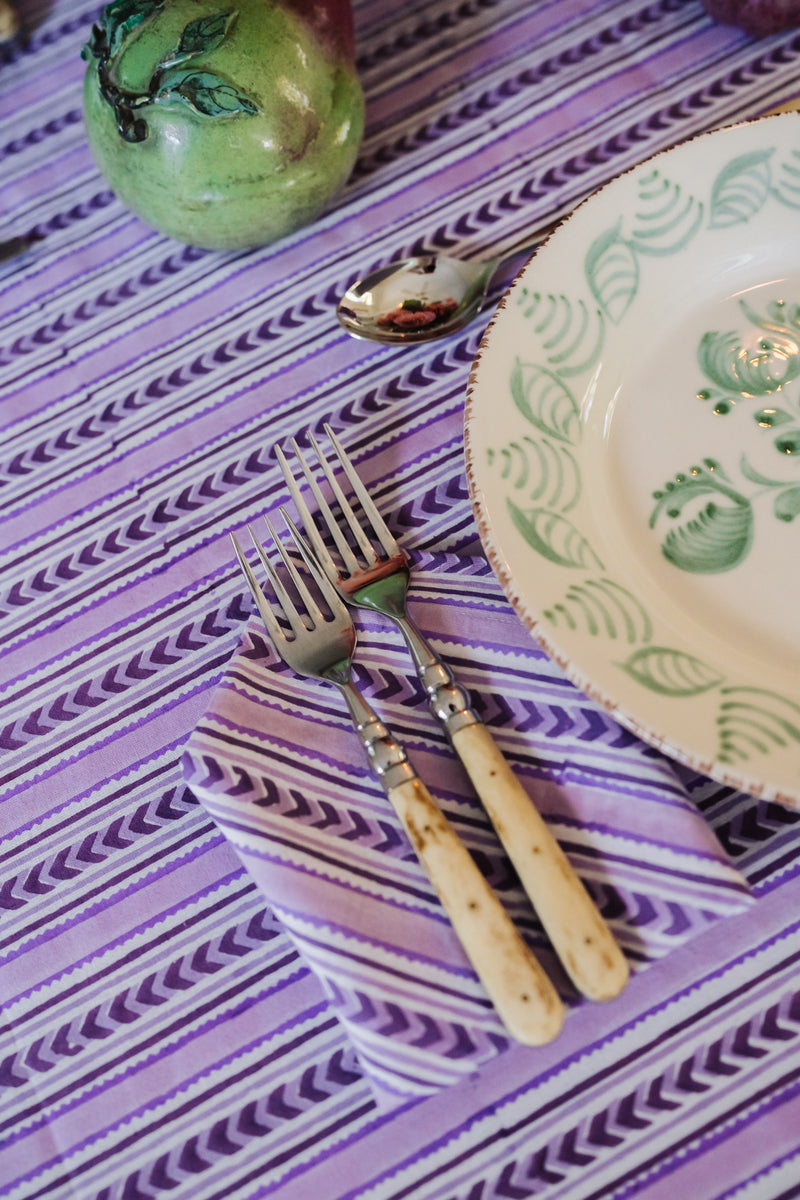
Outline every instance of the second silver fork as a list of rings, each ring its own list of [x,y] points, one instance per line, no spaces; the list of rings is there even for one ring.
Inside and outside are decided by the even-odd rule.
[[[576,988],[591,999],[607,1000],[621,993],[629,976],[627,961],[584,886],[483,722],[471,709],[467,695],[406,612],[405,598],[410,575],[406,555],[391,533],[334,432],[325,426],[340,467],[366,519],[364,527],[313,434],[308,437],[339,514],[335,514],[296,440],[293,449],[323,525],[336,549],[331,553],[280,446],[275,449],[289,490],[300,515],[309,549],[341,597],[349,604],[383,613],[398,625],[408,646],[435,715],[442,722],[555,949]]]

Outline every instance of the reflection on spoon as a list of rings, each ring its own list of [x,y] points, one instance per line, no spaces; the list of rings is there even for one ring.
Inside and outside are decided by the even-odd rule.
[[[351,286],[339,302],[337,313],[340,324],[351,336],[388,344],[426,342],[449,335],[462,328],[475,318],[484,305],[492,280],[504,267],[515,259],[531,253],[556,227],[557,222],[540,231],[532,240],[502,256],[479,262],[438,254],[425,255],[390,264],[373,272]]]

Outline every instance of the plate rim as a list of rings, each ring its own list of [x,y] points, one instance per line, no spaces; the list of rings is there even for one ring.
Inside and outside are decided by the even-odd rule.
[[[491,567],[512,607],[536,642],[581,692],[615,718],[624,727],[647,743],[683,765],[721,784],[794,809],[800,809],[800,777],[796,792],[788,791],[768,779],[722,762],[714,755],[703,755],[684,745],[637,714],[630,705],[621,702],[608,688],[591,677],[549,634],[541,615],[526,595],[493,539],[492,520],[478,476],[474,441],[478,380],[484,354],[499,322],[504,320],[512,295],[538,254],[556,238],[562,237],[578,213],[635,172],[699,142],[774,122],[800,121],[800,111],[789,109],[734,122],[712,130],[702,131],[645,157],[619,173],[584,198],[556,224],[521,267],[505,291],[483,334],[469,371],[463,419],[465,475],[478,535]]]

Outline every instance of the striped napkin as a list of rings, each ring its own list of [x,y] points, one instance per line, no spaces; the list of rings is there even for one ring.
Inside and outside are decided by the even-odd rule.
[[[469,1075],[510,1044],[381,788],[370,774],[336,688],[297,677],[276,657],[259,619],[253,617],[206,713],[186,745],[182,768],[188,785],[220,827],[322,984],[384,1108],[432,1093]],[[449,554],[428,554],[414,572],[413,616],[452,666],[623,946],[634,971],[643,969],[712,924],[752,903],[747,887],[687,795],[672,762],[633,736],[575,688],[531,640],[482,560]],[[392,729],[574,1012],[583,1002],[575,996],[445,735],[428,708],[398,632],[378,615],[358,613],[357,679],[378,713]]]

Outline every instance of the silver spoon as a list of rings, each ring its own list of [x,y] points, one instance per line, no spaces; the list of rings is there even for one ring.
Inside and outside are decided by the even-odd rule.
[[[342,327],[352,336],[385,344],[422,343],[447,336],[462,328],[474,319],[485,304],[491,282],[500,271],[515,259],[533,252],[560,222],[555,222],[542,230],[531,240],[501,256],[481,261],[470,261],[440,254],[423,255],[392,263],[371,273],[351,286],[339,302],[336,314]]]

